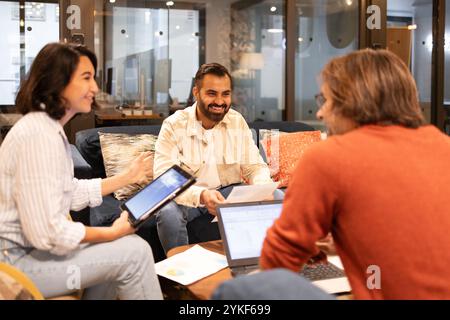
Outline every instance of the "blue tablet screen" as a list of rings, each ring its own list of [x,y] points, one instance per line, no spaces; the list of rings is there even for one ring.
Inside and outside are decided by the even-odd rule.
[[[160,176],[147,186],[135,196],[126,202],[127,207],[136,220],[140,219],[148,211],[185,184],[189,180],[174,169],[171,169]]]

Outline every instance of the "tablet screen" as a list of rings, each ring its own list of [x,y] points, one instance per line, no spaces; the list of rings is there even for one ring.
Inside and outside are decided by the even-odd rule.
[[[132,198],[125,203],[130,213],[137,220],[139,219],[152,208],[154,207],[185,184],[189,179],[173,168],[161,175]]]

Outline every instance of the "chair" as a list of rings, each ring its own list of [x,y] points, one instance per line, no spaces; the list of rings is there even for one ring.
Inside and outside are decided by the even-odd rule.
[[[43,296],[33,282],[22,272],[16,268],[8,264],[0,262],[0,272],[3,272],[14,280],[20,285],[32,296],[34,300],[44,300]]]
[[[45,298],[36,286],[28,276],[18,269],[8,264],[0,262],[0,273],[3,273],[7,275],[11,278],[30,294],[34,300],[44,300]],[[48,299],[49,300],[77,300],[81,299],[82,291],[80,290],[70,295],[59,296]]]

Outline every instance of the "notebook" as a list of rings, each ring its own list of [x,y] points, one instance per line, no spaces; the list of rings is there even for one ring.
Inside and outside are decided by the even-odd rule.
[[[252,273],[258,271],[259,263],[259,259],[267,229],[272,226],[275,220],[280,216],[282,208],[282,199],[276,201],[230,204],[226,204],[218,206],[218,218],[219,228],[227,259],[230,268],[233,276]],[[300,273],[301,275],[329,293],[333,293],[350,292],[350,287],[343,271],[332,263],[307,264]]]

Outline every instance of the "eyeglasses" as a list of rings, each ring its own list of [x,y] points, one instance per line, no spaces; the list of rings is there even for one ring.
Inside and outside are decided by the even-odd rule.
[[[323,106],[326,102],[327,101],[323,94],[324,93],[320,93],[315,95],[315,99],[316,103],[319,108],[319,109],[323,107]]]

